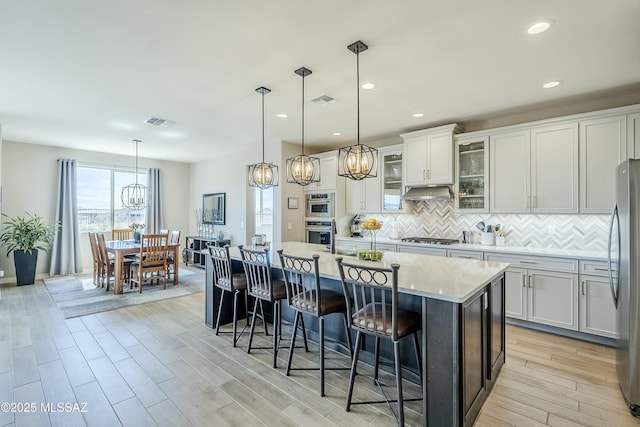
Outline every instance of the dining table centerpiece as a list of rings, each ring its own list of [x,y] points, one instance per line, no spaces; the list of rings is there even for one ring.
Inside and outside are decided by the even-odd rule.
[[[145,227],[145,224],[137,223],[133,223],[131,224],[130,224],[129,228],[133,230],[134,242],[136,243],[140,243],[141,241],[141,237],[142,231]]]

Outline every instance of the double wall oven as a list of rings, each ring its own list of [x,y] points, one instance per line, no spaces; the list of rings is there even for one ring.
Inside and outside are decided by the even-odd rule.
[[[306,194],[305,199],[305,239],[306,243],[311,243],[327,245],[331,243],[331,222],[335,215],[335,193],[315,193],[313,194]]]

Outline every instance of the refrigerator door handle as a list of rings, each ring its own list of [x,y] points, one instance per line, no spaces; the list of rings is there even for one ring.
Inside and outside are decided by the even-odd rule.
[[[617,273],[615,288],[614,285],[614,281],[612,267],[611,249],[612,245],[613,232],[614,222],[617,223],[618,229],[618,245],[620,241],[620,233],[618,207],[616,200],[612,213],[609,227],[608,244],[608,270],[609,282],[614,305],[617,309],[618,299],[619,280],[620,260],[620,252],[618,248],[618,254],[617,267],[618,275]]]

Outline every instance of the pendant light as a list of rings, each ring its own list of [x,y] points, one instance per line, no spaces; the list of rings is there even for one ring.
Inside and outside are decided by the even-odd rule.
[[[361,180],[365,178],[372,178],[377,176],[378,158],[378,150],[360,143],[360,86],[359,63],[359,54],[367,50],[368,46],[361,41],[357,41],[348,46],[348,49],[356,55],[357,61],[357,144],[339,149],[338,162],[338,175],[346,177],[353,180]]]
[[[139,140],[132,140],[136,144],[135,177],[135,184],[130,184],[122,188],[121,197],[121,201],[124,207],[133,210],[140,210],[149,206],[150,202],[150,193],[148,188],[144,185],[138,183],[138,145],[143,141]]]
[[[315,157],[307,156],[304,153],[304,105],[305,101],[304,90],[304,78],[312,73],[309,69],[302,67],[295,71],[296,74],[302,77],[302,147],[301,154],[292,158],[287,159],[286,163],[287,175],[287,182],[298,184],[302,186],[306,186],[314,182],[320,182],[320,159]]]
[[[278,185],[279,175],[278,166],[272,163],[265,163],[264,158],[265,147],[264,124],[264,96],[270,92],[270,89],[264,87],[260,87],[254,90],[262,95],[262,162],[248,166],[248,185],[252,187],[257,187],[263,189],[267,189]]]

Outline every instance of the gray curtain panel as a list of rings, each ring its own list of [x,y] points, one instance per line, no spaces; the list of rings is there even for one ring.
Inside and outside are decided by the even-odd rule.
[[[162,204],[162,195],[161,176],[160,169],[156,168],[149,168],[147,175],[147,187],[149,188],[150,198],[150,203],[146,210],[146,227],[145,229],[147,233],[158,233],[160,229],[164,229],[164,218]]]
[[[77,213],[78,209],[77,196],[77,172],[75,160],[58,159],[58,190],[56,210],[56,220],[62,225],[55,235],[51,255],[50,275],[62,275],[73,274],[82,272],[82,264]]]

